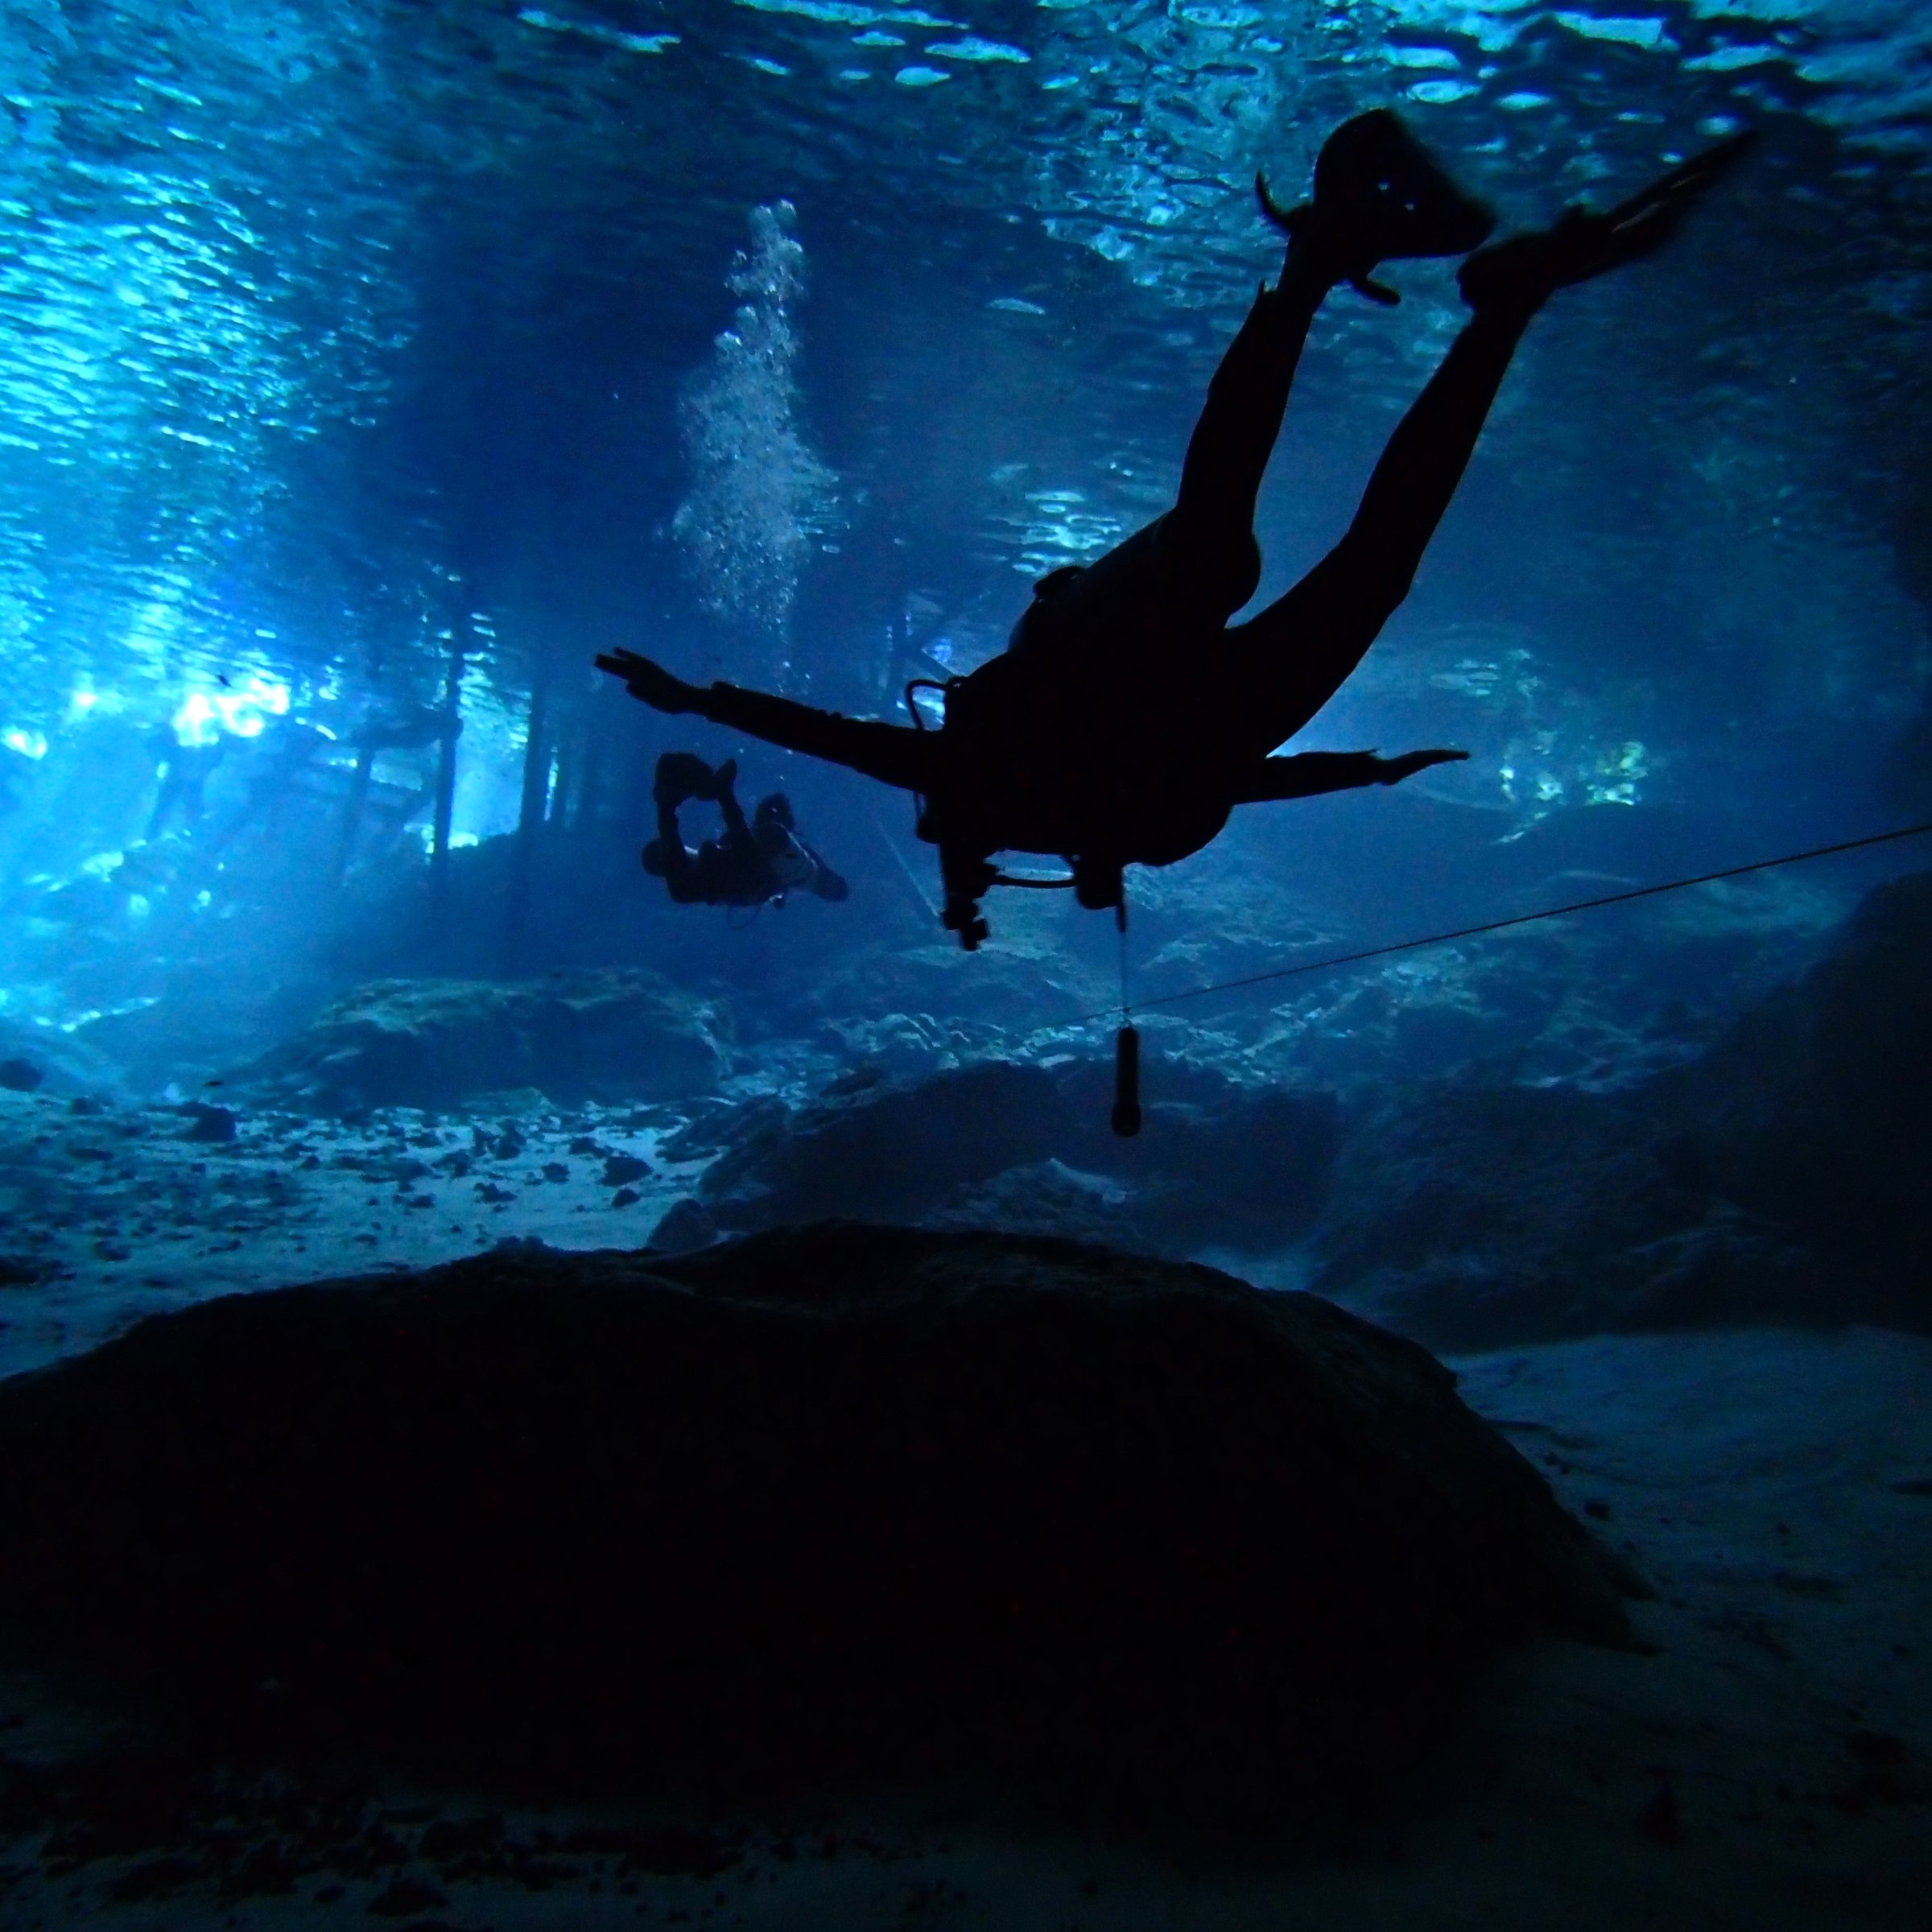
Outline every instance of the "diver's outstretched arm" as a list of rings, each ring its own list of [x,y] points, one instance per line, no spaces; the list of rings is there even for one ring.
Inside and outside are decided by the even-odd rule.
[[[622,650],[597,657],[597,667],[624,680],[631,695],[663,712],[696,715],[771,744],[842,766],[890,785],[920,792],[931,789],[937,735],[874,720],[852,719],[778,696],[718,682],[704,688],[685,682],[639,654]]]
[[[1433,748],[1385,759],[1375,753],[1308,753],[1263,759],[1242,773],[1236,786],[1236,804],[1287,799],[1374,785],[1391,786],[1431,766],[1467,759],[1468,753],[1455,749]]]

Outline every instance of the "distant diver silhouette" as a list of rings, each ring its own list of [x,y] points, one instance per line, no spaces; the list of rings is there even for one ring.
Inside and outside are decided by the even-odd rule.
[[[653,788],[659,833],[643,849],[641,860],[646,872],[665,879],[670,897],[676,902],[753,907],[782,900],[792,890],[807,890],[827,900],[844,900],[850,888],[795,832],[791,806],[783,793],[773,793],[761,801],[749,824],[735,796],[736,762],[729,760],[715,770],[692,753],[670,752],[658,758]],[[679,807],[693,799],[716,803],[724,822],[723,836],[693,850],[684,845],[678,821]]]
[[[1083,906],[1120,908],[1125,864],[1170,865],[1216,837],[1236,805],[1397,782],[1465,752],[1430,749],[1385,760],[1368,752],[1268,755],[1308,724],[1345,681],[1409,590],[1529,321],[1553,293],[1652,252],[1755,138],[1741,133],[1694,157],[1606,213],[1572,206],[1551,227],[1483,247],[1494,221],[1431,160],[1393,114],[1384,109],[1347,122],[1323,146],[1310,202],[1284,210],[1257,177],[1262,211],[1290,239],[1278,286],[1263,289],[1219,366],[1187,450],[1176,506],[1097,559],[1042,578],[1003,653],[946,685],[943,725],[929,729],[853,719],[723,682],[699,688],[628,650],[597,658],[640,700],[667,713],[690,713],[914,792],[921,802],[918,834],[939,848],[947,925],[972,950],[988,932],[977,901],[1000,878],[992,855],[1012,850],[1063,857]],[[1255,502],[1309,327],[1330,290],[1344,282],[1381,302],[1397,299],[1372,274],[1389,259],[1466,254],[1458,284],[1474,313],[1386,446],[1348,533],[1298,584],[1243,624],[1228,622],[1259,584]]]
[[[192,832],[201,821],[206,812],[205,789],[208,780],[225,758],[229,742],[225,733],[204,744],[183,741],[171,726],[163,725],[149,734],[148,741],[160,783],[142,833],[142,841],[151,844],[166,832],[169,818],[178,811],[184,832]]]

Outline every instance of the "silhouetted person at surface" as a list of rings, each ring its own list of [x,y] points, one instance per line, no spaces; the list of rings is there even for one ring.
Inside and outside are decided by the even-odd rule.
[[[1351,673],[1409,589],[1528,323],[1553,292],[1651,252],[1748,142],[1740,134],[1682,165],[1607,214],[1571,208],[1552,226],[1470,254],[1458,279],[1473,316],[1389,441],[1348,533],[1297,586],[1241,625],[1228,622],[1260,581],[1254,505],[1309,326],[1331,288],[1345,281],[1378,301],[1396,298],[1370,278],[1384,259],[1464,254],[1485,240],[1492,221],[1430,160],[1392,113],[1381,109],[1344,124],[1323,147],[1311,203],[1282,211],[1257,181],[1265,211],[1290,237],[1278,286],[1263,289],[1218,368],[1186,454],[1176,506],[1088,567],[1067,567],[1041,580],[1005,652],[946,687],[944,725],[932,731],[852,719],[724,683],[700,689],[628,650],[598,658],[639,699],[666,712],[688,712],[914,791],[923,800],[919,834],[940,848],[945,923],[970,950],[986,935],[976,901],[999,877],[989,860],[1001,849],[1062,855],[1070,862],[1080,902],[1093,908],[1120,906],[1125,864],[1172,864],[1212,841],[1236,805],[1382,783],[1467,753],[1436,749],[1385,761],[1371,753],[1268,755],[1311,721]]]
[[[205,787],[208,778],[224,758],[227,748],[226,734],[219,734],[207,743],[182,743],[172,727],[163,726],[151,734],[150,746],[155,758],[161,784],[142,834],[144,842],[151,843],[162,835],[171,816],[178,811],[184,830],[198,825],[205,813]]]
[[[752,907],[782,900],[790,891],[805,890],[830,901],[848,898],[848,885],[796,835],[791,807],[783,793],[774,793],[760,801],[749,824],[735,796],[735,760],[713,770],[694,753],[671,751],[658,758],[654,786],[659,835],[643,848],[642,861],[646,872],[665,879],[671,898],[676,902]],[[684,844],[678,819],[679,807],[693,799],[717,803],[723,820],[724,835],[693,850]]]

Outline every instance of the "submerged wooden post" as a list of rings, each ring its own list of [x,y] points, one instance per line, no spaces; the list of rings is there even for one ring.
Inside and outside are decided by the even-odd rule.
[[[534,667],[528,714],[518,825],[514,843],[506,905],[503,953],[504,971],[514,973],[523,964],[525,925],[535,880],[538,847],[543,830],[550,790],[552,748],[551,741],[548,698],[551,672],[547,659],[539,656]]]
[[[532,841],[544,822],[548,802],[552,749],[548,718],[548,663],[540,661],[534,671],[529,704],[518,833],[520,848]]]
[[[454,628],[444,696],[444,732],[439,741],[433,813],[431,869],[432,893],[440,900],[447,894],[449,849],[456,772],[456,741],[461,727],[461,685],[465,667],[467,618],[459,617]]]
[[[357,747],[357,761],[341,827],[333,869],[333,877],[338,883],[345,875],[353,854],[371,783],[374,748],[365,743]]]

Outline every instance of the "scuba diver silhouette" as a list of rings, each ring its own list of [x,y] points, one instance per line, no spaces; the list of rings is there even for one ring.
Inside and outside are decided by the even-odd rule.
[[[788,891],[803,889],[828,900],[841,901],[848,897],[849,886],[796,836],[791,803],[782,792],[766,796],[756,807],[753,822],[748,823],[735,796],[736,762],[729,760],[715,771],[692,753],[671,751],[659,758],[653,784],[659,835],[644,847],[641,860],[646,873],[664,878],[673,902],[742,906],[782,902]],[[691,799],[717,803],[724,824],[722,839],[706,841],[695,852],[683,844],[677,816],[679,807]]]
[[[977,901],[1000,877],[992,855],[1007,849],[1063,857],[1084,906],[1122,909],[1125,864],[1170,865],[1209,844],[1237,805],[1396,782],[1462,751],[1269,754],[1307,725],[1342,685],[1402,600],[1464,470],[1519,340],[1550,295],[1655,250],[1755,137],[1741,133],[1690,159],[1606,213],[1571,206],[1550,227],[1483,247],[1494,219],[1451,182],[1390,110],[1377,109],[1342,125],[1321,149],[1309,202],[1284,210],[1257,177],[1262,211],[1290,239],[1278,285],[1263,287],[1216,371],[1187,450],[1176,506],[1089,566],[1069,566],[1042,578],[1003,653],[946,685],[943,725],[931,730],[844,716],[724,683],[697,687],[628,650],[596,659],[641,700],[668,713],[689,713],[912,791],[920,801],[919,836],[939,847],[946,925],[971,951],[988,933]],[[1385,260],[1464,254],[1458,284],[1473,314],[1385,447],[1349,530],[1294,588],[1242,624],[1229,623],[1259,584],[1255,503],[1309,328],[1330,290],[1342,282],[1383,303],[1398,297],[1371,277]]]

